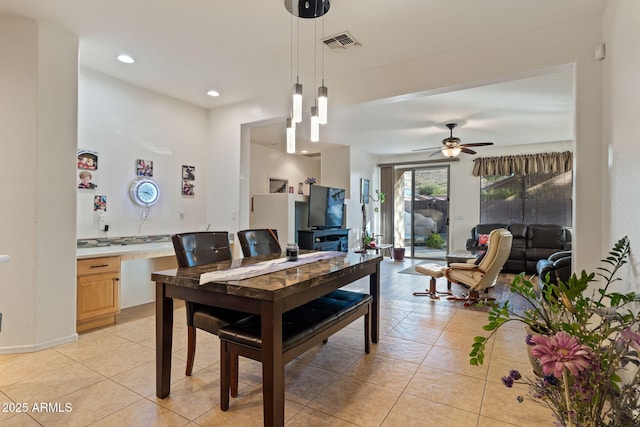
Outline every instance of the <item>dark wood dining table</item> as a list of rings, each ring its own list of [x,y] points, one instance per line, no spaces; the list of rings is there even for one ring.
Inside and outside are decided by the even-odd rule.
[[[156,396],[165,399],[170,393],[170,386],[174,298],[261,315],[264,426],[284,426],[285,389],[284,384],[284,366],[282,354],[282,313],[365,277],[369,276],[369,292],[373,298],[371,317],[372,342],[377,343],[379,338],[380,271],[381,255],[372,253],[355,253],[351,252],[301,265],[240,280],[217,280],[200,285],[200,275],[209,272],[227,270],[231,272],[236,268],[258,263],[266,263],[279,255],[269,255],[225,261],[191,268],[181,268],[152,273],[151,279],[156,282]]]

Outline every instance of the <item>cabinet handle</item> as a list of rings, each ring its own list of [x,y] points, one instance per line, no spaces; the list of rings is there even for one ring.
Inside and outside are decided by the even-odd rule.
[[[91,265],[90,267],[91,269],[96,268],[100,268],[107,267],[110,265],[108,264],[102,264],[100,265]]]

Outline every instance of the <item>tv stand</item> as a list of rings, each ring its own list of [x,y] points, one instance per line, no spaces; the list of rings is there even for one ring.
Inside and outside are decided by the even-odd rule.
[[[349,229],[308,229],[306,230],[298,230],[298,242],[300,249],[323,251],[337,251],[348,252],[348,239]]]

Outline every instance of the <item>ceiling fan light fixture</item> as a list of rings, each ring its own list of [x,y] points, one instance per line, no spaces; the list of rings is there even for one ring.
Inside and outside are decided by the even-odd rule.
[[[442,154],[446,157],[450,158],[455,157],[459,155],[461,151],[461,147],[443,147],[441,150]]]

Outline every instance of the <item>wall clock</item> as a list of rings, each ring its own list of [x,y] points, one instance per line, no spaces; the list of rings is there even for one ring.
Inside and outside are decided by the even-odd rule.
[[[130,186],[130,196],[133,202],[141,206],[147,207],[155,204],[159,199],[160,193],[159,188],[156,182],[148,178],[140,178],[135,180],[134,180]]]

